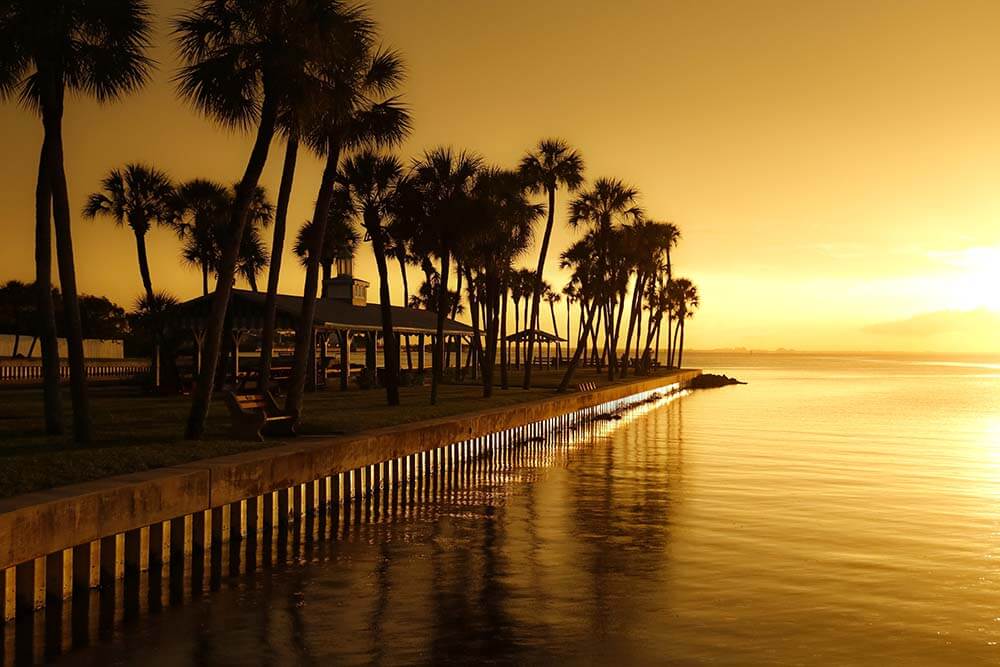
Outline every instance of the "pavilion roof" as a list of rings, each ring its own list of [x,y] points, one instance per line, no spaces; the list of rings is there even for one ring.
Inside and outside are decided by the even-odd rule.
[[[534,331],[535,340],[543,343],[550,342],[560,342],[565,341],[565,339],[551,333],[538,329],[524,329],[513,334],[508,335],[506,340],[516,342],[527,341],[530,333]]]
[[[379,304],[369,303],[363,306],[357,306],[345,301],[317,297],[314,326],[321,329],[363,331],[381,331],[381,310]],[[266,294],[247,290],[233,289],[229,307],[229,316],[235,329],[257,330],[263,328]],[[392,306],[393,328],[397,333],[436,334],[436,313],[428,310]],[[182,303],[174,307],[171,318],[172,323],[183,328],[200,328],[206,325],[214,292]],[[277,328],[294,330],[301,312],[302,296],[278,294],[277,299]],[[444,333],[451,335],[470,335],[473,331],[468,325],[451,319],[445,319]]]

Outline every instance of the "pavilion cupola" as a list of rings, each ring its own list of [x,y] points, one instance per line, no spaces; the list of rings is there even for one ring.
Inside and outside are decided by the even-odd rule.
[[[326,280],[323,291],[324,297],[331,300],[348,302],[355,306],[367,306],[367,296],[369,282],[353,277],[353,256],[348,258],[337,258],[335,265],[336,273],[335,277]]]

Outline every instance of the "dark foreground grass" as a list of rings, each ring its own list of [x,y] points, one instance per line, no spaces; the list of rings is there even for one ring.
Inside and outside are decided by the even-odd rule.
[[[184,396],[147,396],[135,387],[92,388],[91,396],[94,442],[86,448],[73,446],[67,437],[49,437],[42,432],[41,388],[0,390],[0,498],[109,476],[186,463],[200,459],[231,454],[283,444],[281,440],[270,440],[264,443],[232,440],[229,435],[229,415],[222,400],[213,401],[203,441],[183,441],[182,434],[191,398]],[[306,395],[301,432],[308,435],[337,435],[510,405],[552,396],[562,372],[544,371],[533,374],[534,389],[526,391],[519,388],[520,373],[512,373],[510,390],[495,389],[493,398],[482,399],[482,387],[473,383],[442,385],[437,406],[429,405],[429,387],[401,388],[401,406],[386,407],[384,390],[363,391],[353,388],[345,393],[334,389]],[[581,381],[607,382],[590,370],[580,374]],[[62,399],[67,412],[65,423],[71,425],[68,392]]]

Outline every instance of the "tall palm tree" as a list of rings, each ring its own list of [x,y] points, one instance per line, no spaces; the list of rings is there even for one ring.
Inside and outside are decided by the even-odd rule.
[[[169,206],[171,225],[183,241],[182,256],[186,263],[201,269],[203,297],[209,294],[209,275],[216,270],[219,244],[216,238],[227,221],[228,194],[225,185],[204,179],[193,179],[179,185],[175,190]]]
[[[385,362],[384,382],[388,405],[399,405],[399,367],[398,348],[393,328],[387,258],[387,248],[391,246],[386,223],[395,207],[396,186],[402,175],[403,166],[395,156],[381,155],[368,148],[350,157],[343,166],[341,180],[349,193],[365,233],[365,239],[371,242],[379,277],[380,308]]]
[[[168,176],[163,172],[148,165],[129,163],[122,169],[113,169],[102,181],[101,190],[90,195],[83,211],[84,217],[92,219],[98,216],[109,217],[117,226],[129,226],[135,237],[140,274],[147,299],[152,303],[154,295],[147,255],[145,237],[153,223],[169,224],[169,205],[173,196],[173,187]]]
[[[256,124],[255,140],[230,211],[227,237],[223,246],[207,330],[202,363],[185,432],[187,439],[199,439],[203,433],[220,355],[226,314],[254,193],[266,162],[281,110],[294,103],[317,55],[334,51],[343,40],[347,12],[337,0],[260,0],[256,2],[233,2],[229,0],[199,0],[193,9],[174,20],[174,33],[184,65],[176,76],[179,95],[212,119],[228,127],[246,127]]]
[[[671,300],[676,313],[677,323],[672,349],[676,350],[676,366],[681,369],[682,363],[686,320],[691,318],[700,304],[700,300],[697,289],[689,279],[679,278],[672,281]]]
[[[576,294],[583,307],[582,312],[580,338],[557,390],[562,393],[567,390],[586,346],[581,344],[591,332],[597,315],[612,289],[609,285],[606,262],[600,260],[599,255],[608,244],[608,239],[599,237],[598,232],[591,229],[580,239],[571,245],[561,256],[561,267],[572,269],[572,283],[577,285]],[[612,235],[618,233],[614,231],[608,232]]]
[[[539,307],[542,294],[541,287],[545,262],[554,221],[556,194],[558,188],[563,187],[569,192],[575,192],[583,183],[584,163],[582,157],[563,140],[550,138],[541,140],[535,150],[525,155],[520,164],[520,172],[529,187],[536,193],[546,192],[548,200],[548,216],[532,287],[531,304],[531,315],[526,353],[526,367],[523,380],[523,389],[530,389],[531,383],[532,362],[535,340],[533,330],[539,319]]]
[[[474,222],[480,229],[466,244],[464,250],[465,267],[475,267],[478,272],[476,280],[484,315],[485,345],[481,358],[483,389],[484,398],[492,395],[498,343],[500,348],[501,386],[507,387],[506,322],[505,324],[507,294],[514,261],[526,252],[531,242],[535,224],[544,212],[544,206],[529,201],[522,179],[516,172],[494,168],[480,170],[473,193],[475,199]],[[477,319],[474,314],[473,323],[475,328]]]
[[[140,87],[148,78],[151,62],[146,55],[151,29],[148,3],[143,0],[66,0],[43,2],[36,0],[7,0],[0,12],[0,99],[17,95],[24,105],[41,116],[44,131],[36,200],[36,226],[48,227],[50,213],[55,231],[58,266],[65,310],[73,408],[73,433],[75,441],[86,444],[91,438],[82,329],[75,273],[68,188],[65,171],[62,126],[65,92],[88,94],[101,102],[112,101]],[[50,299],[51,276],[47,274],[37,281],[39,290],[47,292],[39,300]],[[49,238],[48,231],[36,228],[36,243]],[[45,271],[45,251],[36,247],[36,256]],[[42,331],[47,340],[52,332],[46,324]],[[43,348],[55,343],[43,340]]]
[[[624,245],[621,240],[614,232],[623,226],[639,220],[644,216],[638,204],[639,191],[617,179],[600,178],[586,191],[577,196],[571,204],[570,225],[574,227],[584,225],[594,231],[594,250],[599,272],[613,283],[615,290],[607,295],[601,307],[605,331],[605,345],[609,358],[608,379],[613,380],[617,370],[617,364],[613,362],[616,352],[624,298],[628,283],[628,267],[622,252]]]
[[[467,224],[474,207],[473,188],[483,160],[473,153],[441,147],[426,152],[413,166],[411,175],[402,186],[401,200],[415,202],[408,207],[409,212],[417,216],[418,241],[417,252],[424,252],[437,258],[439,262],[440,289],[438,297],[436,337],[434,342],[431,404],[436,404],[440,384],[443,377],[444,347],[444,323],[453,304],[448,302],[450,265],[454,252],[474,230]]]
[[[404,68],[401,56],[395,52],[377,49],[373,43],[374,25],[362,9],[353,10],[350,39],[345,39],[344,49],[322,65],[315,93],[317,112],[312,120],[309,142],[312,149],[326,158],[312,219],[316,230],[306,269],[299,325],[297,329],[293,368],[284,409],[300,417],[313,338],[312,334],[319,269],[318,263],[342,152],[368,146],[383,148],[395,146],[409,134],[410,113],[392,94],[404,80]]]

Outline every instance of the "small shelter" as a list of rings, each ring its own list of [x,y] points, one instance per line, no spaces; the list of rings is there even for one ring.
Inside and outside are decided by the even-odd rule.
[[[311,349],[313,374],[306,380],[311,390],[324,385],[328,375],[339,375],[341,388],[346,388],[351,371],[350,352],[352,340],[359,335],[365,338],[365,367],[373,372],[381,364],[376,351],[380,341],[383,348],[387,343],[382,338],[381,306],[367,301],[368,282],[352,276],[353,260],[338,260],[338,276],[324,280],[322,295],[317,300],[311,334],[314,342]],[[263,329],[266,293],[234,289],[228,306],[226,330],[230,333],[232,349],[237,350],[247,336]],[[392,306],[393,329],[396,340],[391,342],[399,352],[402,341],[409,343],[411,335],[417,338],[418,371],[424,371],[426,343],[436,338],[437,316],[433,311],[396,306]],[[200,368],[200,360],[214,292],[174,306],[170,318],[170,326],[191,332],[197,349],[195,369]],[[298,325],[303,301],[301,296],[278,294],[277,299],[276,330],[293,332]],[[444,327],[445,342],[454,341],[460,349],[465,339],[471,339],[474,331],[467,325],[448,318]],[[226,372],[237,385],[249,372],[241,369],[239,353],[233,355],[233,362]],[[339,346],[339,361],[334,365],[328,353],[331,341]],[[285,369],[276,358],[272,363],[272,371],[275,378],[280,380]]]
[[[540,329],[524,329],[506,337],[507,344],[516,343],[528,343],[532,334],[539,351],[543,342],[546,346],[546,352],[544,356],[536,354],[532,362],[537,365],[553,365],[558,368],[561,355],[560,343],[566,341],[566,339]],[[551,346],[555,342],[557,355],[554,359],[551,355]],[[510,357],[508,349],[508,359]]]

